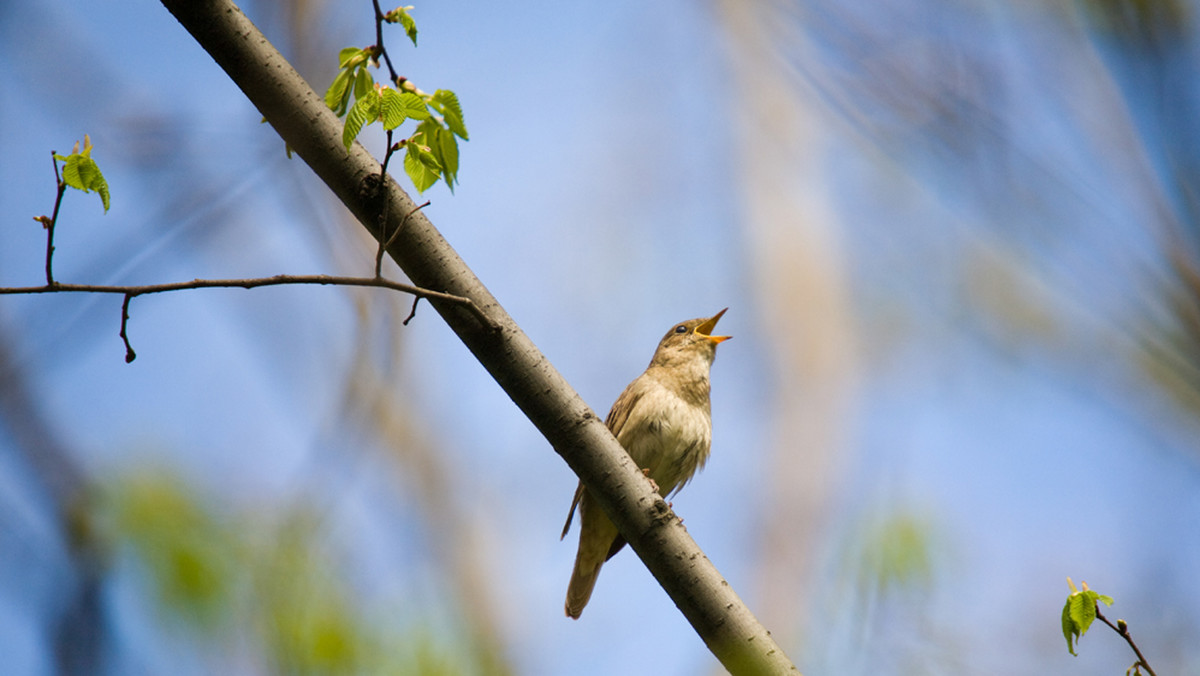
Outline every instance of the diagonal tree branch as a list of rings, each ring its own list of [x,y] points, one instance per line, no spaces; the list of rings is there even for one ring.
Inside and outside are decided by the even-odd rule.
[[[493,331],[461,304],[430,298],[430,303],[523,412],[595,494],[603,508],[722,664],[733,674],[797,673],[796,668],[728,585],[597,416],[530,341],[396,182],[379,183],[379,163],[357,142],[348,153],[342,143],[342,124],[312,89],[231,0],[161,0],[165,6],[233,80],[288,144],[318,175],[377,240],[382,238],[380,214],[385,214],[387,235],[395,238],[386,250],[416,286],[468,298],[500,328]]]

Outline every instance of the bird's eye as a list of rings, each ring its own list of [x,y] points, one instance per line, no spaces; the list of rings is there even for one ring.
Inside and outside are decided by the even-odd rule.
[[[687,329],[686,326],[681,324],[677,326],[673,331],[677,334],[681,334],[686,333]]]

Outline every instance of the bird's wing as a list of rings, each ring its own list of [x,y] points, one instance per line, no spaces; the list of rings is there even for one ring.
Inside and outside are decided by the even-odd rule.
[[[626,423],[632,411],[637,405],[645,388],[641,387],[640,377],[631,382],[617,399],[605,420],[605,424],[616,437],[620,438],[620,434]]]
[[[605,424],[614,435],[619,437],[620,432],[628,418],[639,397],[632,394],[636,378],[626,389],[614,404],[605,420]],[[564,538],[569,530],[573,517],[582,497],[584,489],[582,482],[580,482],[575,493],[568,516],[559,540]]]
[[[560,539],[560,540],[564,539],[571,525],[575,511],[579,504],[583,494],[584,488],[582,482],[580,482],[575,493]]]

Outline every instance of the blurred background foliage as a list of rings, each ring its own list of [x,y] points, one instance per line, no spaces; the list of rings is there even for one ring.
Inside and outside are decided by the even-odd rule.
[[[330,539],[321,517],[306,502],[262,511],[231,511],[215,496],[202,494],[176,471],[153,467],[153,459],[138,467],[96,483],[97,491],[74,511],[74,544],[81,558],[105,577],[128,579],[136,585],[131,591],[170,639],[222,647],[201,662],[211,671],[256,671],[293,674],[361,673],[368,674],[452,674],[499,673],[470,643],[460,644],[450,637],[462,635],[458,627],[436,632],[419,622],[407,627],[387,615],[390,602],[374,597],[369,590],[353,589],[337,561],[353,553]]]
[[[1071,658],[1057,626],[1068,574],[1111,596],[1158,673],[1196,673],[1200,618],[1200,211],[1200,65],[1195,2],[1134,0],[1054,2],[968,0],[633,2],[416,6],[421,48],[386,35],[401,72],[423,89],[454,88],[471,126],[455,196],[434,187],[426,213],[598,412],[640,371],[666,325],[728,306],[729,342],[714,367],[714,455],[706,471],[673,502],[696,539],[807,674],[1118,673],[1133,660],[1118,639],[1096,628]],[[130,329],[139,360],[126,367],[112,298],[6,296],[0,303],[0,652],[10,673],[690,674],[712,672],[715,662],[632,554],[613,559],[580,623],[560,615],[574,545],[556,541],[575,479],[427,307],[405,328],[410,299],[372,289],[206,291],[135,300]],[[56,277],[67,282],[132,283],[309,272],[370,274],[375,247],[161,6],[17,0],[0,5],[0,143],[1,285],[24,286],[42,280],[43,232],[27,220],[52,206],[50,155],[90,132],[114,197],[110,214],[69,194],[57,236]],[[241,6],[319,91],[334,77],[338,49],[373,41],[370,3],[250,0]]]

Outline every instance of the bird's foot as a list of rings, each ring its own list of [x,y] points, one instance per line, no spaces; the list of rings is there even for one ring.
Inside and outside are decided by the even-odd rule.
[[[642,472],[645,477],[649,480],[654,491],[657,492],[659,491],[659,486],[650,475],[650,468],[642,468]]]

